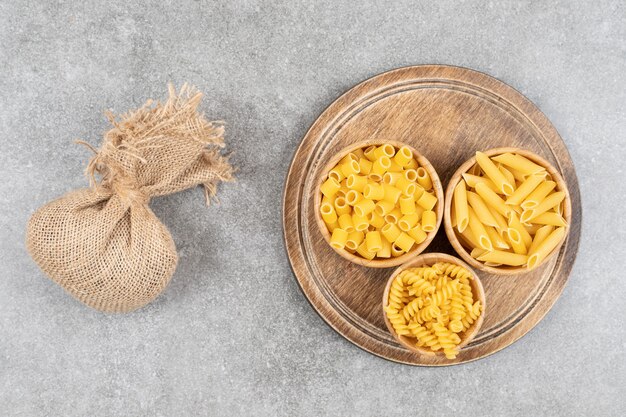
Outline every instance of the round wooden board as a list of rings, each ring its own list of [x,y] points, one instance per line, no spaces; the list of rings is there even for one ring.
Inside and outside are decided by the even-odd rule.
[[[354,87],[329,106],[311,127],[295,153],[286,181],[283,199],[283,225],[287,252],[295,275],[304,293],[316,310],[331,327],[356,345],[383,358],[407,364],[431,366],[457,364],[478,359],[498,351],[518,340],[542,319],[561,293],[568,279],[577,251],[580,234],[581,208],[579,187],[572,161],[559,134],[541,111],[516,90],[496,79],[472,70],[450,66],[426,65],[398,69],[374,77]],[[394,269],[373,269],[357,265],[342,258],[329,247],[319,231],[313,211],[316,180],[327,161],[348,145],[366,139],[384,140],[391,139],[408,143],[421,152],[435,167],[445,188],[453,172],[476,151],[499,147],[517,147],[527,149],[544,157],[562,173],[570,192],[572,207],[572,222],[569,235],[559,254],[537,270],[515,276],[497,276],[478,271],[484,287],[487,307],[481,330],[472,342],[462,349],[456,360],[451,361],[439,356],[424,356],[411,352],[398,344],[388,331],[383,320],[381,299],[387,280]],[[433,243],[424,252],[444,252],[457,256],[447,239],[442,225]]]

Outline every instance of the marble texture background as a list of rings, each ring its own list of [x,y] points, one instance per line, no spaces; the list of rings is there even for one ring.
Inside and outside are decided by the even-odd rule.
[[[122,1],[0,1],[0,8],[0,370],[0,414],[8,416],[359,415],[490,415],[617,416],[626,414],[626,302],[626,237],[624,167],[626,156],[626,7],[621,1],[475,1],[401,2]],[[281,227],[281,191],[291,157],[304,133],[324,108],[346,89],[370,76],[402,65],[441,63],[465,66],[489,73],[520,90],[550,118],[567,143],[578,172],[583,200],[583,231],[578,259],[563,295],[545,319],[518,343],[482,361],[443,369],[416,368],[388,362],[360,350],[339,336],[318,317],[299,290],[284,252]],[[85,308],[44,277],[24,250],[25,221],[37,207],[67,191],[88,184],[82,173],[90,153],[71,142],[79,137],[97,145],[107,126],[102,110],[121,112],[143,103],[147,97],[164,97],[166,82],[192,82],[207,94],[203,109],[209,117],[228,121],[227,142],[239,169],[238,182],[220,187],[221,205],[206,208],[199,189],[153,200],[152,207],[174,235],[181,261],[171,284],[156,302],[130,315],[107,315]]]

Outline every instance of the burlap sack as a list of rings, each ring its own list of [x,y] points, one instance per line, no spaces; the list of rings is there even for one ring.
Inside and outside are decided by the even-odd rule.
[[[232,169],[226,158],[220,156],[219,150],[223,145],[223,128],[220,124],[207,121],[197,110],[202,94],[184,85],[178,95],[170,84],[168,100],[164,104],[148,102],[141,108],[117,118],[109,113],[108,118],[114,127],[105,134],[102,146],[90,162],[87,170],[92,180],[92,187],[71,192],[39,209],[28,222],[26,246],[33,259],[47,275],[72,295],[90,307],[107,312],[128,312],[150,303],[167,285],[177,265],[176,247],[169,232],[148,206],[150,198],[169,194],[202,184],[208,202],[215,193],[218,182],[232,179]]]

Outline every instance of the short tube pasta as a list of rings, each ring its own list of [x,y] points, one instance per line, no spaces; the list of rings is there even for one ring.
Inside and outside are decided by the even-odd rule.
[[[439,201],[434,189],[435,176],[431,177],[427,168],[420,165],[412,151],[407,147],[395,147],[389,143],[355,150],[343,156],[335,166],[328,170],[327,176],[321,181],[319,215],[330,235],[331,246],[339,251],[347,251],[353,255],[368,260],[398,257],[412,250],[432,236],[440,222],[436,214]]]

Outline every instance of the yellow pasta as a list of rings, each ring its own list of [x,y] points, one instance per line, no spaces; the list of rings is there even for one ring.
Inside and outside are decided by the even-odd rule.
[[[391,283],[388,300],[384,308],[388,321],[396,334],[404,336],[431,355],[440,352],[448,359],[456,358],[459,345],[465,332],[469,330],[483,312],[484,307],[475,295],[470,282],[474,276],[463,267],[448,263],[442,262],[417,268],[408,268],[398,274]],[[392,245],[392,253],[399,249]]]
[[[378,146],[371,146],[348,153],[331,169],[320,185],[321,200],[319,213],[331,236],[331,245],[338,250],[345,250],[364,259],[386,259],[399,256],[412,250],[415,246],[427,240],[436,230],[437,223],[436,207],[439,202],[434,190],[433,181],[425,167],[420,167],[414,155],[408,147],[396,148],[388,143]]]
[[[541,263],[560,243],[565,235],[565,227],[558,227],[553,231],[540,243],[537,246],[532,253],[529,253],[528,262],[528,269],[531,270]]]
[[[364,238],[364,233],[361,231],[355,231],[353,232],[348,234],[348,235],[345,246],[349,249],[353,250],[357,250],[358,246],[363,242]]]
[[[352,174],[347,177],[346,185],[347,185],[348,189],[358,191],[359,193],[363,193],[364,189],[368,183],[367,175],[360,175]]]
[[[415,240],[407,234],[405,232],[401,232],[401,234],[395,239],[394,243],[397,247],[401,249],[405,252],[409,252],[414,244]]]
[[[382,156],[380,157],[374,161],[371,172],[375,174],[381,175],[381,176],[388,171],[391,166],[391,162],[389,158],[386,156]]]
[[[375,206],[375,204],[372,200],[363,198],[356,203],[353,208],[354,211],[357,215],[365,217],[374,210]]]
[[[363,158],[360,158],[358,162],[359,164],[359,170],[361,175],[367,176],[371,171],[373,164],[372,162],[367,159],[362,157]]]
[[[385,220],[383,216],[381,216],[374,211],[369,214],[368,220],[371,226],[375,227],[376,228],[382,228],[386,224]]]
[[[355,230],[353,225],[352,216],[347,213],[340,216],[339,215],[338,221],[339,227],[349,233],[353,232]]]
[[[477,242],[479,243],[480,247],[486,250],[492,250],[493,246],[490,240],[484,225],[480,221],[471,207],[469,207],[468,210],[469,219],[468,226],[472,234]]]
[[[376,231],[371,231],[366,233],[365,238],[366,245],[369,252],[377,252],[382,249],[382,245],[380,232]]]
[[[533,208],[546,198],[547,195],[556,187],[556,183],[553,181],[546,181],[542,183],[531,193],[526,198],[520,205],[524,209],[529,209]]]
[[[539,174],[531,175],[516,189],[512,195],[507,198],[506,203],[508,205],[520,205],[537,187],[543,181],[545,177],[545,172],[543,175]]]
[[[495,156],[491,159],[516,170],[526,175],[531,175],[545,170],[545,168],[533,162],[521,155],[514,154],[510,153],[506,153]]]
[[[532,242],[528,250],[529,253],[534,253],[539,245],[553,232],[554,226],[550,225],[546,225],[541,227],[537,230],[535,234]]]
[[[465,180],[461,180],[457,185],[454,190],[454,194],[453,196],[455,209],[455,213],[457,228],[460,233],[463,233],[469,223],[469,216],[466,185]]]
[[[336,213],[332,205],[328,203],[323,203],[320,208],[321,214],[323,221],[327,224],[331,224],[337,222],[338,218]]]
[[[396,206],[391,202],[386,200],[382,200],[377,203],[375,207],[375,211],[378,215],[383,216],[384,216],[391,212]]]
[[[341,187],[340,184],[335,178],[330,177],[321,185],[320,190],[325,197],[331,198],[334,196]]]
[[[417,176],[417,183],[425,189],[431,189],[432,187],[432,182],[426,170],[422,167],[421,167],[416,170]]]
[[[427,192],[424,192],[416,202],[417,204],[426,210],[432,210],[437,203],[437,197]]]
[[[477,163],[466,172],[454,189],[451,205],[450,221],[462,244],[474,258],[488,266],[525,266],[529,269],[533,269],[545,259],[560,243],[565,235],[568,225],[562,214],[566,194],[565,190],[556,190],[556,183],[543,167],[517,153],[506,153],[490,158],[480,152],[476,152]],[[467,228],[461,228],[461,220],[465,215],[467,209]]]
[[[500,191],[506,195],[511,195],[514,191],[514,186],[506,178],[489,157],[484,154],[480,152],[476,152],[476,158],[477,162],[480,167],[485,173],[488,178],[497,186]]]
[[[410,162],[413,158],[413,156],[412,152],[409,148],[405,147],[401,147],[398,151],[393,158],[393,161],[397,164],[402,167],[406,167]]]
[[[334,201],[334,207],[336,212],[338,216],[340,216],[344,214],[350,214],[351,210],[350,206],[346,203],[345,198],[346,197],[337,197]]]
[[[417,225],[411,229],[407,232],[406,232],[410,237],[414,239],[416,244],[420,244],[427,239],[427,234],[422,228],[420,225]]]
[[[356,231],[362,231],[367,230],[370,224],[367,217],[363,216],[360,216],[353,212],[352,217],[353,226]]]
[[[422,230],[426,232],[431,232],[435,230],[436,228],[436,221],[437,223],[436,214],[431,210],[427,210],[422,213]]]
[[[488,251],[481,255],[477,259],[484,262],[491,262],[497,264],[512,266],[520,266],[526,264],[528,257],[525,255],[508,252],[497,250]]]
[[[333,230],[330,241],[330,245],[334,248],[338,249],[342,249],[345,247],[348,237],[348,232],[340,228],[337,228]]]
[[[415,213],[411,214],[407,214],[402,216],[397,222],[398,227],[403,231],[406,232],[408,231],[412,228],[418,223],[419,219],[418,215]],[[434,230],[434,227],[430,230],[430,231]],[[423,222],[423,226],[425,225]],[[434,216],[434,211],[433,214]]]
[[[481,222],[482,223],[489,226],[496,227],[498,226],[498,223],[494,217],[489,210],[488,206],[484,202],[480,196],[474,192],[468,191],[467,194],[467,200],[469,204],[472,208]]]
[[[415,214],[416,212],[416,207],[413,195],[408,197],[404,196],[406,197],[401,197],[399,200],[400,209],[402,214],[404,215],[411,214]]]
[[[393,242],[397,239],[401,232],[397,225],[388,223],[382,227],[381,232],[381,233],[388,241]]]
[[[376,257],[381,258],[390,258],[391,256],[391,244],[388,240],[383,237],[382,239],[381,237],[381,248],[380,250],[376,252]]]
[[[383,199],[385,194],[384,187],[380,184],[371,182],[364,186],[363,192],[364,198],[378,201]]]

